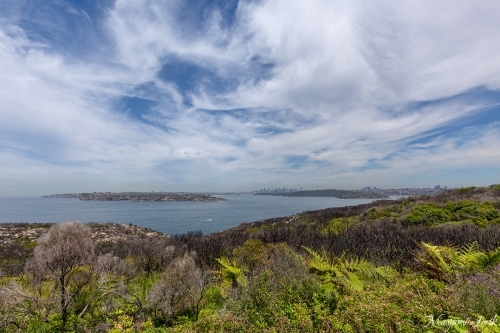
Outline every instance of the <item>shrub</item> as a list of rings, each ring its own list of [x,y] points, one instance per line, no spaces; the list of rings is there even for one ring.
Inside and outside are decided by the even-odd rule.
[[[149,294],[149,303],[154,315],[162,319],[166,322],[172,323],[176,316],[186,313],[188,311],[193,311],[195,307],[195,302],[200,296],[202,285],[202,274],[200,269],[196,267],[194,259],[186,253],[184,257],[175,259],[166,269],[162,274],[157,282],[153,286]]]
[[[339,332],[420,332],[425,331],[424,327],[428,322],[427,316],[438,316],[449,311],[446,302],[447,288],[442,284],[428,280],[416,274],[408,274],[403,277],[399,277],[393,280],[389,286],[381,282],[376,282],[368,285],[364,291],[343,296],[339,299],[338,308],[329,318],[332,327]]]
[[[432,203],[426,203],[415,206],[410,214],[406,216],[405,221],[412,225],[427,225],[438,224],[450,221],[451,219],[451,215],[447,209],[438,206]]]
[[[330,302],[317,302],[321,297],[321,285],[308,271],[304,261],[296,254],[283,244],[276,244],[267,246],[267,261],[265,265],[249,282],[248,287],[243,289],[240,297],[232,303],[231,307],[235,313],[244,318],[259,331],[294,332],[317,332],[323,324],[319,316],[314,315],[321,312],[321,307],[329,306]]]
[[[452,211],[452,219],[455,221],[469,221],[477,225],[482,227],[486,227],[489,223],[494,221],[500,217],[500,212],[497,210],[492,202],[482,202],[482,203],[471,201],[466,200],[462,200],[455,204],[451,203],[449,205]]]
[[[459,281],[452,286],[452,299],[455,303],[455,308],[458,312],[456,314],[463,318],[472,318],[480,316],[490,319],[496,315],[500,314],[500,266],[496,266],[493,270],[489,272],[472,274],[463,280]]]
[[[242,317],[238,316],[231,312],[227,312],[222,315],[215,315],[204,318],[196,322],[192,327],[193,329],[189,328],[184,332],[223,332],[240,333],[255,332],[254,325],[250,323]]]

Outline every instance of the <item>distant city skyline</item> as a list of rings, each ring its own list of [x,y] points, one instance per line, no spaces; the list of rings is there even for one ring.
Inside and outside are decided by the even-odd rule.
[[[96,194],[100,195],[113,194],[142,194],[149,193],[182,194],[237,194],[276,193],[286,193],[303,191],[302,187],[298,188],[274,187],[267,188],[263,187],[264,188],[244,191],[159,191],[155,190],[147,191],[105,191],[101,192],[97,191],[88,192],[52,193],[43,195],[43,197],[68,198],[76,198],[80,194]],[[394,194],[408,193],[417,194],[435,193],[446,190],[454,190],[458,188],[448,188],[448,186],[435,185],[434,187],[414,187],[392,188],[381,188],[368,186],[358,189],[350,189],[348,190],[361,191],[377,191],[386,192]],[[305,191],[329,190],[325,188],[316,189],[306,189]]]
[[[464,0],[380,2],[323,0],[237,0],[217,1],[104,0],[20,1],[0,1],[0,197],[35,196],[53,193],[104,191],[250,191],[267,186],[310,189],[358,189],[368,185],[384,188],[429,187],[445,183],[448,187],[481,186],[500,183],[500,25],[500,1],[473,2]]]

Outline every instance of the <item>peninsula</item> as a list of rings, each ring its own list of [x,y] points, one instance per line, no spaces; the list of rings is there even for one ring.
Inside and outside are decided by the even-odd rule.
[[[67,194],[55,194],[42,196],[42,198],[77,198],[83,201],[193,201],[214,202],[227,201],[226,199],[212,196],[207,194],[187,193],[154,192],[117,192],[119,193],[111,192],[93,192],[89,193]]]
[[[78,198],[78,194],[76,193],[68,193],[64,194],[59,194],[45,195],[41,197],[43,198]]]

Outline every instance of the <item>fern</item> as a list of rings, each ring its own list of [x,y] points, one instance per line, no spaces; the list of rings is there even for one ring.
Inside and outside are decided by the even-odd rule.
[[[420,244],[420,251],[416,256],[420,263],[423,270],[427,272],[430,277],[443,281],[449,281],[460,274],[472,273],[485,270],[494,265],[500,263],[500,248],[486,253],[481,251],[477,242],[474,242],[459,248],[448,246],[437,246],[422,242]]]
[[[237,267],[235,263],[229,259],[224,257],[215,259],[222,267],[219,272],[221,279],[221,285],[223,296],[226,296],[226,290],[240,286],[247,286],[247,280],[242,269]]]
[[[311,256],[309,263],[310,270],[321,278],[324,286],[334,292],[347,293],[354,291],[359,291],[363,289],[367,280],[371,280],[377,278],[384,278],[382,271],[377,270],[372,264],[365,260],[357,258],[353,259],[347,259],[344,255],[330,259],[324,251],[321,255],[307,247],[303,247]]]
[[[450,260],[449,258],[452,257],[456,250],[450,247],[442,246],[436,246],[423,242],[420,245],[421,252],[417,255],[417,259],[422,263],[425,269],[430,276],[430,277],[435,278],[441,280],[446,280],[446,276],[452,272],[452,266],[449,264]]]
[[[485,269],[495,266],[495,265],[500,264],[500,247],[495,250],[489,252],[485,254],[485,256],[481,258],[479,262],[482,268]]]
[[[457,251],[458,252],[454,263],[458,268],[459,272],[469,272],[477,270],[483,269],[481,262],[482,262],[486,254],[480,251],[479,246],[477,242],[473,242],[464,246],[461,250]]]

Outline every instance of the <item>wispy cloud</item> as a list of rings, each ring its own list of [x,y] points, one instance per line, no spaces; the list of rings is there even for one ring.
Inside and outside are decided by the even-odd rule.
[[[91,190],[212,190],[251,189],[266,186],[341,187],[426,185],[444,179],[452,186],[463,185],[464,179],[477,184],[495,183],[494,172],[481,172],[477,170],[497,170],[500,163],[499,143],[500,63],[496,58],[500,51],[500,5],[493,2],[446,1],[437,3],[380,1],[376,2],[275,0],[271,1],[146,1],[132,0],[73,2],[45,2],[41,7],[33,1],[8,1],[0,4],[0,108],[0,195]]]

